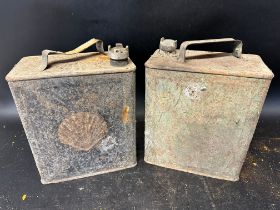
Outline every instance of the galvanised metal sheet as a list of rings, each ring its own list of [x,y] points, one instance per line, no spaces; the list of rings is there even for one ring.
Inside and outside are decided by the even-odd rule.
[[[189,57],[185,63],[177,61],[178,52],[165,52],[158,49],[153,56],[146,63],[145,137],[145,162],[165,167],[211,177],[235,181],[239,179],[239,174],[252,138],[273,74],[266,68],[252,70],[256,76],[264,75],[260,78],[254,78],[253,75],[246,74],[247,68],[242,72],[232,63],[226,61],[238,59],[245,59],[236,61],[241,66],[247,66],[241,62],[253,62],[245,54],[240,58],[236,58],[229,54],[224,54],[208,52],[194,51],[187,52]],[[186,67],[184,70],[175,68],[177,64]],[[190,65],[192,59],[195,60],[196,65]],[[224,63],[222,61],[223,57],[227,58]],[[199,60],[203,60],[200,67]]]

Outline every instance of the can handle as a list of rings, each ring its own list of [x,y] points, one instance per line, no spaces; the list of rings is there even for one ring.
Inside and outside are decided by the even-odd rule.
[[[64,52],[59,51],[47,50],[47,49],[42,51],[42,62],[41,69],[44,70],[48,67],[48,55],[53,54],[60,54],[71,55],[79,53],[94,45],[96,45],[96,48],[99,53],[105,53],[103,46],[103,41],[99,39],[91,38],[93,39],[91,39],[85,43],[74,49],[70,51]]]
[[[242,46],[243,44],[241,40],[237,40],[232,38],[222,38],[220,39],[212,39],[200,40],[186,41],[184,42],[180,45],[179,58],[178,60],[181,62],[184,62],[186,58],[185,59],[185,54],[188,46],[192,45],[196,45],[212,43],[218,43],[229,42],[233,42],[234,44],[233,52],[232,53],[234,57],[240,58],[242,53]]]

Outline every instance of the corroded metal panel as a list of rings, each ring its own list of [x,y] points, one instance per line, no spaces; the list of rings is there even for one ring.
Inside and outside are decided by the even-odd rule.
[[[274,75],[268,67],[264,63],[260,56],[252,54],[244,54],[239,58],[237,58],[228,53],[218,52],[201,51],[191,50],[186,51],[186,61],[180,63],[179,59],[180,51],[178,50],[172,53],[167,53],[161,50],[156,50],[155,52],[145,64],[146,67],[156,69],[160,69],[172,71],[176,71],[193,72],[220,75],[247,77],[257,78],[264,79],[272,79]]]
[[[43,64],[42,60],[42,56],[30,56],[22,58],[14,67],[9,73],[6,77],[6,81],[12,81],[40,79],[60,77],[75,76],[87,75],[104,74],[120,73],[125,72],[130,72],[135,71],[136,68],[133,62],[128,58],[127,65],[119,67],[112,66],[110,63],[110,58],[106,55],[93,52],[88,53],[83,53],[67,55],[61,54],[48,56],[48,66],[50,67],[45,70],[41,69]]]
[[[103,74],[41,79],[17,81],[8,81],[22,122],[38,168],[41,176],[42,184],[51,183],[74,179],[122,169],[136,166],[135,125],[135,72]]]
[[[239,174],[255,129],[270,82],[271,80],[241,77],[188,72],[172,71],[146,68],[146,104],[145,109],[146,113],[145,118],[145,161],[152,164],[216,178],[235,181],[239,179]]]
[[[258,55],[242,54],[242,41],[229,38],[204,40],[186,41],[180,45],[180,50],[176,50],[177,42],[173,40],[161,38],[160,47],[145,64],[146,68],[145,135],[145,161],[152,164],[216,178],[234,181],[239,180],[239,174],[252,138],[273,74]],[[195,44],[216,43],[220,42],[233,43],[233,53],[187,50],[187,46]]]

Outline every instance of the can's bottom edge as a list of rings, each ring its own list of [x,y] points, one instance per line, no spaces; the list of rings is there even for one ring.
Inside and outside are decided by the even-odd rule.
[[[209,174],[199,171],[199,168],[198,170],[187,168],[185,169],[177,167],[169,167],[165,165],[151,162],[147,160],[144,157],[144,161],[149,164],[162,167],[179,171],[181,171],[185,172],[202,176],[209,177],[222,180],[230,181],[234,182],[239,181],[239,177],[234,177],[222,176]]]
[[[114,172],[123,170],[135,167],[138,164],[136,163],[132,163],[134,164],[125,167],[117,168],[108,169],[103,171],[87,173],[87,174],[76,176],[71,177],[62,179],[49,181],[45,181],[42,179],[41,178],[41,183],[45,185],[46,184],[50,184],[63,182],[68,181],[84,178],[93,176],[98,175]]]

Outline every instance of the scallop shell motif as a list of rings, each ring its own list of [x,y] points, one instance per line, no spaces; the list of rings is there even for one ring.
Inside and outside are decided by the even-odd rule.
[[[93,147],[101,140],[107,136],[108,130],[107,123],[100,115],[96,113],[82,112],[74,113],[69,115],[63,120],[59,126],[58,131],[58,136],[61,143],[71,146],[76,149],[86,151],[90,150]]]

